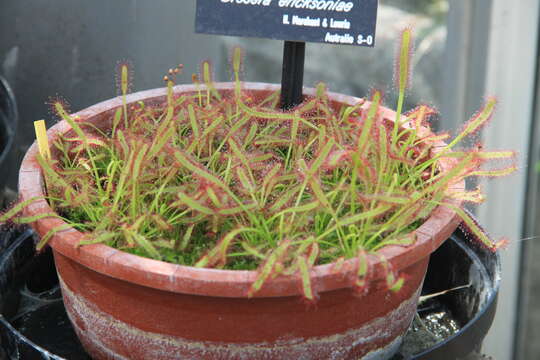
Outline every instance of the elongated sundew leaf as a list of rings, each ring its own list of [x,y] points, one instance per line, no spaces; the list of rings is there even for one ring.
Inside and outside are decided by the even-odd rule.
[[[216,212],[215,211],[203,205],[196,200],[192,198],[186,194],[181,192],[180,191],[177,195],[181,203],[185,204],[191,209],[207,215],[212,215]]]
[[[502,177],[507,176],[513,173],[518,170],[518,167],[514,165],[501,169],[493,170],[482,170],[474,171],[469,173],[468,176],[490,177]]]
[[[159,122],[159,126],[156,130],[155,137],[160,137],[171,127],[175,126],[174,122],[172,121],[174,116],[174,107],[172,104],[174,96],[173,89],[173,83],[169,81],[167,94],[168,100],[168,104],[165,117]]]
[[[227,186],[218,178],[204,169],[192,163],[189,159],[189,157],[182,152],[177,149],[174,154],[175,158],[178,160],[181,165],[185,167],[196,175],[208,181],[216,186],[224,189],[229,190]]]
[[[193,73],[192,76],[192,82],[195,86],[197,95],[196,96],[197,100],[198,98],[198,104],[199,106],[203,106],[202,95],[200,86],[200,82],[199,78],[197,74]]]
[[[162,258],[161,254],[157,250],[151,241],[150,241],[144,236],[140,234],[136,233],[131,233],[133,240],[149,254],[155,259],[161,260]]]
[[[77,246],[89,245],[101,243],[104,243],[117,237],[119,233],[111,232],[105,232],[94,235],[91,239],[80,241],[78,245]]]
[[[253,122],[250,127],[249,131],[244,140],[244,144],[249,144],[253,142],[257,135],[258,129],[258,124],[255,122]]]
[[[231,231],[224,236],[213,249],[209,252],[208,257],[211,264],[218,264],[218,266],[224,266],[226,263],[227,252],[230,247],[237,236],[243,233],[250,232],[258,232],[258,230],[251,228],[247,228],[243,227]],[[194,267],[199,267],[197,262]]]
[[[259,206],[255,203],[246,203],[248,204],[244,204],[241,206],[225,208],[221,208],[217,210],[218,214],[222,215],[227,216],[235,215],[245,213],[245,211],[247,211],[255,209]]]
[[[213,121],[203,132],[199,140],[200,141],[201,141],[208,136],[218,128],[222,122],[223,122],[224,118],[223,116],[220,116],[213,120]],[[188,153],[192,152],[197,144],[198,146],[198,141],[194,141],[187,150]]]
[[[377,201],[386,202],[392,204],[401,204],[403,205],[408,204],[411,202],[411,198],[403,195],[394,195],[378,194],[368,195],[362,194],[361,197],[367,200],[373,201]]]
[[[95,147],[102,147],[107,148],[108,146],[108,144],[100,139],[90,138],[88,140],[88,145],[91,145]],[[84,144],[82,144],[75,147],[71,150],[71,152],[76,153],[84,149]]]
[[[240,149],[236,142],[231,138],[229,138],[228,143],[235,156],[238,158],[246,170],[249,170],[250,166],[250,165],[249,161],[245,155]],[[250,177],[253,182],[253,179],[251,175],[250,173]]]
[[[386,171],[388,162],[389,162],[388,155],[389,142],[388,141],[387,132],[385,126],[378,126],[379,156],[378,169],[378,173],[377,180],[378,178],[377,186],[377,190],[380,189],[381,182],[384,178],[384,175]]]
[[[444,149],[447,150],[452,148],[464,138],[473,133],[477,131],[487,123],[491,118],[495,109],[497,102],[496,98],[489,98],[486,103],[482,110],[475,116],[466,123],[462,131],[455,137],[453,141],[448,144]]]
[[[307,261],[309,266],[314,266],[319,256],[320,252],[320,248],[318,244],[319,243],[313,243],[311,246]]]
[[[432,114],[431,109],[424,105],[422,105],[413,111],[414,115],[407,114],[407,118],[412,129],[409,133],[399,153],[400,156],[403,156],[407,150],[411,149],[416,144],[418,133],[423,125],[428,114]],[[438,139],[433,141],[442,141],[449,137],[449,134],[445,134],[446,137],[438,137]]]
[[[389,290],[393,292],[398,292],[402,287],[404,283],[405,279],[402,277],[398,277],[394,271],[392,266],[384,256],[379,255],[380,263],[382,264],[384,272],[386,273],[386,284]]]
[[[309,171],[310,175],[312,175],[316,173],[321,167],[327,158],[331,151],[334,146],[335,142],[333,138],[330,138],[326,144],[324,146],[315,160],[312,162],[310,168],[309,166]]]
[[[402,31],[401,38],[400,50],[399,55],[399,59],[397,63],[396,78],[398,82],[397,86],[400,94],[404,92],[408,88],[410,84],[411,66],[411,59],[413,43],[412,28],[407,28]]]
[[[358,214],[357,214],[339,219],[338,225],[342,227],[350,225],[371,217],[375,217],[379,215],[384,213],[391,208],[391,206],[383,204],[372,210]]]
[[[204,61],[203,64],[203,81],[208,84],[212,82],[211,76],[211,72],[210,65],[208,61]]]
[[[248,292],[248,297],[252,297],[261,288],[264,283],[272,273],[275,265],[287,250],[291,244],[290,240],[285,240],[273,251],[270,254],[267,259],[263,264],[258,272],[257,278],[250,288]]]
[[[41,196],[37,196],[39,197],[34,197],[21,202],[19,202],[12,207],[7,211],[0,215],[0,223],[3,223],[13,218],[18,214],[25,208],[39,200],[44,200],[45,198]]]
[[[112,209],[114,211],[116,210],[120,200],[124,194],[125,190],[126,183],[131,172],[131,168],[134,160],[137,153],[136,151],[130,152],[129,151],[125,154],[129,154],[126,163],[123,168],[120,175],[118,183],[116,187],[116,191],[113,202]],[[120,130],[118,134],[121,134]]]
[[[507,159],[514,158],[517,154],[513,151],[481,151],[477,152],[474,152],[476,157],[480,159],[486,160],[503,159]],[[463,158],[470,154],[470,152],[456,151],[451,151],[453,152],[445,153],[440,155],[441,158]]]
[[[121,149],[122,149],[124,156],[126,156],[127,157],[130,152],[129,150],[129,146],[126,139],[123,131],[122,130],[118,130],[117,133],[117,139]]]
[[[235,95],[238,100],[241,96],[241,93],[240,74],[242,63],[242,52],[241,48],[237,47],[233,49],[233,69],[235,85]]]
[[[239,180],[243,187],[251,194],[253,194],[255,190],[255,186],[254,185],[248,177],[244,169],[240,167],[239,166],[236,170],[238,177]]]
[[[266,112],[253,109],[246,105],[242,101],[238,100],[238,104],[240,108],[248,114],[254,117],[257,117],[265,119],[284,120],[292,120],[296,117],[305,125],[313,129],[318,131],[319,129],[318,127],[305,119],[297,116],[296,114],[275,112]],[[307,104],[314,104],[314,102],[311,102]]]
[[[483,203],[486,199],[484,194],[483,193],[480,189],[477,189],[473,191],[461,191],[457,192],[453,191],[446,194],[452,198],[460,200],[477,204]]]
[[[223,206],[223,205],[217,196],[215,192],[211,187],[207,187],[206,192],[208,196],[212,202],[215,207],[220,208]]]
[[[289,139],[281,138],[273,136],[268,136],[259,139],[254,142],[255,145],[272,146],[272,145],[276,146],[287,145],[291,145],[291,140]]]
[[[139,216],[132,225],[129,226],[129,230],[133,232],[135,232],[139,231],[140,228],[143,223],[149,216],[148,214],[144,214],[140,216]]]
[[[149,151],[148,158],[152,159],[153,158],[164,148],[169,141],[175,135],[176,131],[175,127],[170,127],[169,129],[164,132],[161,136],[157,136],[154,140],[154,141],[150,147]]]
[[[328,101],[327,100],[327,92],[326,85],[323,83],[321,82],[316,85],[316,97],[320,100],[324,102]]]
[[[240,73],[242,64],[242,49],[239,47],[235,47],[233,50],[233,72],[237,75]],[[237,76],[237,81],[239,80]]]
[[[274,158],[275,155],[270,153],[265,153],[267,154],[264,154],[252,156],[249,157],[250,167],[252,168],[254,167],[256,163],[265,163],[269,160],[273,158]]]
[[[331,152],[328,157],[324,165],[325,168],[332,170],[347,160],[351,157],[352,153],[350,150],[336,150],[332,152]]]
[[[412,233],[406,234],[393,239],[385,240],[381,242],[372,248],[371,251],[374,252],[378,250],[387,246],[392,245],[405,246],[405,247],[413,245],[416,241],[417,237],[416,238],[416,233]]]
[[[290,138],[291,138],[291,142],[288,149],[287,155],[285,161],[286,164],[290,162],[291,156],[293,153],[293,145],[296,141],[298,136],[299,122],[299,121],[298,117],[295,117],[292,121],[291,133]]]
[[[63,218],[56,213],[52,212],[47,212],[49,213],[43,213],[31,216],[13,218],[13,222],[19,224],[30,224],[42,219],[47,218]],[[4,217],[0,217],[0,222],[3,222],[2,219]]]
[[[272,212],[278,211],[294,198],[297,195],[301,188],[301,186],[298,186],[280,195],[275,202],[271,205],[270,210]]]
[[[492,250],[496,249],[496,243],[493,242],[478,225],[474,219],[467,214],[463,209],[452,204],[443,201],[440,205],[444,206],[455,212],[462,220],[466,225],[469,230],[479,239],[481,243],[485,245],[487,248]]]
[[[121,226],[122,234],[123,235],[128,247],[131,248],[135,247],[136,245],[136,244],[133,238],[133,233],[126,227],[128,226]]]
[[[362,99],[356,104],[352,106],[347,107],[341,117],[341,119],[343,122],[347,122],[352,114],[358,111],[364,105],[365,101],[366,100]]]
[[[464,158],[456,165],[447,172],[442,174],[440,178],[431,185],[423,189],[422,193],[423,195],[437,192],[444,188],[453,181],[456,181],[461,173],[473,162],[474,157],[473,153]]]
[[[122,66],[121,64],[121,91],[123,95],[126,95],[128,93],[129,81],[129,68],[128,68],[127,64],[123,64]]]
[[[391,283],[393,285],[389,287],[389,290],[393,292],[399,292],[403,286],[405,282],[405,278],[403,277],[398,277],[396,280],[394,275],[391,276],[393,277],[389,277],[387,281],[387,283]]]
[[[318,137],[317,141],[318,149],[317,151],[320,152],[321,149],[325,143],[325,141],[327,138],[327,129],[325,125],[323,124],[322,123],[319,127]],[[316,136],[316,134],[313,135]]]
[[[71,224],[66,223],[53,228],[46,233],[41,239],[36,246],[36,250],[41,251],[43,248],[53,236],[59,232],[67,230],[72,229],[72,228]]]
[[[188,106],[188,114],[191,126],[191,128],[195,137],[195,139],[199,139],[200,135],[200,132],[198,123],[193,106],[194,105],[190,104]]]
[[[354,289],[357,294],[363,295],[368,288],[369,263],[368,258],[368,254],[363,248],[359,248],[356,256],[357,260],[357,268],[356,277],[354,283]]]
[[[333,208],[332,207],[325,194],[318,181],[313,178],[312,177],[309,181],[310,186],[313,193],[319,202],[326,208],[331,210]]]
[[[182,105],[187,101],[187,97],[183,95],[182,95],[178,97],[177,97],[174,103],[174,107],[178,107]]]
[[[412,31],[409,27],[403,30],[401,36],[401,40],[399,54],[399,59],[396,65],[396,72],[394,76],[398,83],[397,85],[398,91],[398,101],[396,113],[396,117],[392,133],[392,145],[394,146],[397,141],[399,127],[401,126],[401,113],[402,113],[405,96],[405,90],[409,87],[412,69],[411,64],[413,41]]]
[[[303,205],[295,206],[285,209],[274,215],[271,219],[284,215],[288,213],[295,213],[308,212],[318,208],[320,205],[318,201],[314,201]]]
[[[357,255],[358,263],[358,267],[357,274],[358,278],[363,278],[367,276],[368,272],[368,267],[369,263],[368,262],[367,253],[364,249],[360,248],[358,251]]]
[[[86,146],[88,140],[86,135],[82,129],[76,121],[66,112],[61,103],[57,102],[56,104],[55,102],[55,108],[58,114],[70,125],[77,135],[83,142]]]
[[[360,156],[365,152],[366,145],[368,138],[372,133],[372,128],[379,109],[381,98],[381,93],[377,90],[373,95],[371,99],[371,103],[366,116],[364,122],[361,134],[358,140],[357,147],[357,151]]]
[[[251,120],[251,116],[244,116],[239,120],[235,122],[228,132],[227,135],[224,140],[230,141],[230,138],[236,134],[237,134],[239,129],[241,128]],[[255,123],[254,122],[255,128],[256,129],[257,128],[257,124]],[[246,144],[248,144],[247,141]]]
[[[112,133],[111,137],[114,138],[116,134],[116,130],[122,119],[123,108],[118,108],[115,113],[113,120]]]
[[[241,245],[244,250],[251,255],[260,259],[264,260],[266,259],[265,255],[264,255],[254,247],[250,245],[247,242],[243,241],[245,242],[241,242]]]
[[[441,142],[445,141],[450,138],[450,134],[447,132],[442,132],[444,133],[429,135],[431,136],[424,137],[418,140],[414,143],[414,145],[418,145],[422,144],[431,145],[431,144],[435,145],[439,142]]]
[[[42,170],[45,176],[46,181],[49,180],[54,182],[48,186],[54,185],[58,185],[62,187],[67,192],[69,196],[75,193],[75,191],[72,186],[71,186],[61,177],[54,171],[49,162],[49,161],[44,158],[41,154],[37,154],[36,159]]]
[[[425,105],[421,105],[420,107],[416,109],[416,114],[417,115],[413,116],[408,115],[407,117],[414,120],[414,124],[413,126],[416,132],[417,131],[424,125],[424,124],[426,117],[430,114],[432,114],[436,112]]]
[[[142,148],[138,151],[137,155],[134,160],[132,170],[132,182],[131,180],[132,186],[132,198],[130,206],[131,212],[131,216],[135,216],[137,212],[139,204],[138,181],[136,181],[141,173],[141,169],[142,163],[148,150],[148,144],[143,144]]]
[[[298,266],[299,268],[302,285],[303,294],[305,298],[313,302],[315,299],[311,282],[311,279],[309,271],[309,267],[308,262],[304,256],[302,256],[297,259]]]
[[[187,228],[185,233],[181,241],[177,242],[177,245],[174,247],[181,251],[185,250],[189,244],[194,229],[196,224],[192,224],[187,227]]]
[[[207,93],[209,94],[211,93],[217,100],[221,100],[221,96],[214,86],[213,83],[211,66],[209,61],[204,61],[202,65],[202,76],[206,86],[207,86]],[[208,94],[207,100],[207,104],[211,103],[210,102],[210,97]]]
[[[92,170],[94,174],[98,188],[100,187],[99,176],[96,165],[95,166],[94,156],[91,150],[90,146],[88,142],[88,138],[82,129],[79,125],[65,110],[60,102],[55,103],[55,107],[57,111],[62,117],[72,128],[75,132],[81,139],[83,142],[84,147],[92,164]]]
[[[150,217],[154,224],[156,224],[157,227],[162,230],[168,231],[172,230],[172,226],[168,223],[166,219],[158,214],[152,214]]]

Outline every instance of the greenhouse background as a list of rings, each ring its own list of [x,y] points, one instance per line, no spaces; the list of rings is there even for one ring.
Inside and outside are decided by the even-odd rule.
[[[538,60],[540,5],[538,0],[509,1],[499,0],[380,0],[376,45],[374,49],[311,44],[307,46],[305,84],[310,87],[322,80],[333,91],[364,97],[372,87],[385,89],[387,103],[394,104],[392,69],[394,62],[396,36],[404,26],[413,25],[416,35],[414,83],[407,99],[409,109],[413,104],[426,103],[439,109],[441,115],[436,127],[454,131],[478,109],[487,95],[495,95],[501,100],[494,122],[482,135],[489,148],[517,150],[519,154],[519,172],[500,181],[484,183],[489,207],[483,205],[474,210],[487,230],[496,237],[505,236],[511,239],[509,247],[503,251],[503,278],[496,319],[484,344],[483,352],[499,360],[524,360],[540,358],[540,308],[540,245],[540,179],[536,164],[540,159],[540,70]],[[0,5],[0,72],[12,86],[17,100],[20,119],[15,144],[8,160],[2,167],[8,187],[4,195],[6,199],[13,199],[16,188],[18,167],[24,153],[34,140],[33,120],[45,118],[49,126],[54,123],[48,117],[47,98],[58,94],[68,99],[72,109],[77,110],[115,96],[114,71],[118,61],[129,60],[135,67],[134,87],[139,90],[160,87],[165,70],[179,63],[185,64],[185,73],[178,82],[189,82],[202,59],[209,59],[217,65],[215,79],[229,81],[228,58],[232,46],[239,45],[247,51],[245,80],[280,83],[282,44],[278,41],[193,34],[195,0],[54,0],[1,0]]]

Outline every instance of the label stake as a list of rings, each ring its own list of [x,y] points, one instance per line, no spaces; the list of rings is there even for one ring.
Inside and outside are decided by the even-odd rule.
[[[34,125],[37,142],[39,151],[42,156],[47,159],[51,159],[51,154],[48,141],[48,137],[47,137],[45,121],[43,120],[37,120],[39,121],[34,121]]]
[[[302,103],[303,99],[303,83],[305,54],[305,42],[285,41],[284,46],[281,91],[281,109],[288,110]]]

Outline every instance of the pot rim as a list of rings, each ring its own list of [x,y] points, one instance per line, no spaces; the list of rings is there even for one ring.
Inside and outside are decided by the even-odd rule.
[[[155,289],[179,293],[208,296],[246,298],[249,288],[256,279],[257,271],[206,269],[174,264],[133,255],[102,244],[78,246],[84,235],[73,228],[57,232],[52,238],[49,243],[53,250],[97,272],[118,279]],[[452,233],[461,221],[458,215],[447,207],[437,206],[421,226],[414,231],[417,239],[413,245],[407,246],[389,245],[377,251],[395,270],[403,269],[427,257],[441,245]],[[334,264],[327,264],[314,267],[310,273],[313,287],[316,292],[322,292],[352,287],[356,272],[358,260],[354,258],[345,261],[339,271],[335,271]],[[40,167],[35,157],[39,150],[35,141],[25,155],[19,173],[19,192],[21,201],[45,196],[43,179]],[[275,279],[268,280],[253,297],[277,297],[302,295],[301,279],[297,276],[280,276]],[[84,120],[123,105],[120,96],[97,104],[73,114]],[[167,89],[161,88],[134,93],[127,96],[127,104],[143,100],[162,100],[166,95]],[[386,266],[379,256],[369,256],[370,281],[384,279]],[[63,220],[56,218],[44,218],[30,225],[42,236],[51,229],[66,224]],[[24,216],[31,216],[46,212],[53,212],[45,199],[41,199],[24,208]],[[275,91],[280,89],[280,85],[261,83],[243,83],[243,91]],[[47,131],[50,143],[59,135],[71,130],[67,122],[61,121]],[[361,99],[356,97],[329,92],[328,96],[333,101],[349,105],[357,104]],[[174,87],[174,93],[186,93],[198,91],[194,85],[179,85]],[[233,91],[234,83],[215,83],[215,89],[222,91]],[[438,163],[442,171],[449,169],[456,160],[448,158]],[[383,117],[394,119],[395,112],[382,106]],[[462,181],[451,186],[452,191],[464,190],[466,182]],[[304,95],[312,96],[316,94],[316,89],[304,89]],[[460,206],[462,201],[449,200],[453,205]]]

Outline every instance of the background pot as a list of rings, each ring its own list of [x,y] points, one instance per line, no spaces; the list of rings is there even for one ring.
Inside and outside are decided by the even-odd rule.
[[[57,233],[51,241],[65,305],[75,329],[87,351],[95,358],[166,359],[190,358],[205,359],[329,359],[389,358],[397,350],[414,314],[430,255],[455,229],[459,222],[457,215],[446,208],[438,207],[420,228],[416,230],[417,242],[411,247],[388,246],[379,252],[408,279],[400,292],[394,293],[388,291],[385,285],[383,266],[378,260],[372,259],[373,274],[369,292],[359,298],[350,287],[355,273],[355,260],[348,260],[342,273],[333,273],[331,264],[317,267],[311,272],[313,285],[321,296],[316,304],[308,306],[301,301],[300,279],[293,277],[283,277],[270,281],[251,299],[246,298],[247,290],[256,277],[256,272],[191,268],[138,257],[100,244],[77,248],[83,234],[73,229]],[[43,195],[43,180],[35,157],[38,147],[34,144],[27,153],[20,170],[19,190],[23,200]],[[79,117],[103,128],[110,126],[113,114],[122,101],[117,98],[96,105],[77,113]],[[165,102],[165,88],[130,95],[127,102]],[[255,99],[280,89],[275,85],[246,83],[243,88]],[[31,226],[42,236],[52,228],[63,224],[61,220],[49,218],[38,221]],[[334,106],[357,104],[358,98],[330,93],[330,98]],[[38,201],[25,209],[25,216],[51,210],[46,201]],[[60,122],[48,131],[51,142],[56,135],[70,130],[66,122]],[[215,86],[225,96],[232,96],[234,84],[224,83]],[[177,86],[174,93],[196,92],[194,86]],[[395,113],[383,108],[383,117],[392,120]],[[444,171],[452,164],[443,163],[440,168]],[[313,95],[313,90],[306,90],[304,94]]]

